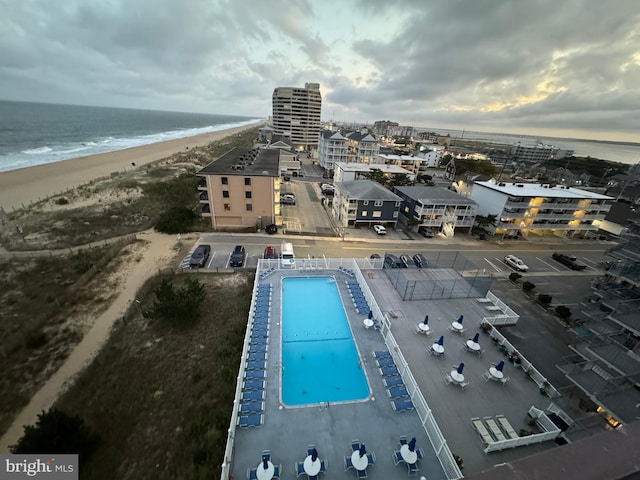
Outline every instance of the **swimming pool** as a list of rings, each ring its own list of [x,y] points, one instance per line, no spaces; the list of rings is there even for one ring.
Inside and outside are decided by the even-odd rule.
[[[285,405],[294,406],[327,402],[343,402],[361,400],[367,398],[370,391],[366,376],[360,364],[357,350],[334,278],[330,277],[296,278],[296,276],[283,279],[282,285],[282,349],[281,356],[282,401]]]

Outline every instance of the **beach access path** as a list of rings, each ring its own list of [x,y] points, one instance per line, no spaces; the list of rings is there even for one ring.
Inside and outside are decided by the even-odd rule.
[[[0,441],[0,453],[9,452],[9,447],[17,442],[23,433],[23,426],[35,424],[38,414],[49,409],[75,378],[95,357],[109,336],[112,328],[116,321],[122,317],[135,298],[140,287],[160,270],[169,266],[175,257],[174,246],[178,240],[175,236],[161,234],[151,230],[136,234],[139,239],[147,242],[142,254],[141,261],[131,262],[125,265],[121,273],[124,280],[121,284],[119,293],[108,309],[97,318],[89,330],[62,365],[33,397],[29,403],[18,415]]]
[[[175,153],[221,140],[228,136],[255,128],[264,122],[257,122],[252,124],[209,133],[115,151],[14,170],[4,172],[0,172],[0,207],[7,213],[37,201],[89,183],[93,180],[126,170],[146,164],[169,157]]]

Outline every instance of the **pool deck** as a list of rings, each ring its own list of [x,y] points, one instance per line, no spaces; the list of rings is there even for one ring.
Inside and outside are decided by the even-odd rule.
[[[357,313],[350,299],[345,281],[351,278],[335,269],[322,272],[278,271],[262,281],[273,285],[265,399],[264,425],[260,428],[236,429],[232,472],[235,479],[246,478],[247,469],[258,466],[262,450],[270,450],[274,464],[282,464],[281,478],[295,478],[295,462],[305,460],[307,445],[313,444],[318,448],[320,458],[329,460],[326,478],[357,478],[354,470],[344,471],[344,456],[351,454],[351,439],[357,439],[366,444],[368,452],[375,452],[378,461],[366,471],[369,478],[390,479],[407,477],[407,470],[404,464],[393,466],[392,457],[400,435],[417,438],[417,446],[423,449],[426,458],[418,462],[419,475],[431,479],[446,478],[416,412],[395,413],[391,407],[382,379],[371,354],[373,350],[386,350],[382,335],[372,328],[367,330],[363,324],[364,315]],[[424,301],[402,301],[381,270],[364,270],[364,276],[380,308],[391,319],[391,330],[452,451],[464,460],[464,474],[480,472],[494,465],[530,455],[555,446],[552,442],[487,454],[483,453],[483,446],[470,421],[472,417],[504,415],[517,432],[522,428],[533,429],[525,423],[526,414],[531,404],[544,410],[550,402],[525,375],[506,361],[504,372],[512,379],[505,385],[484,381],[481,375],[492,364],[506,359],[490,341],[487,335],[481,333],[479,341],[485,351],[481,357],[462,350],[462,343],[477,332],[480,319],[487,314],[483,305],[473,299]],[[372,393],[369,400],[361,402],[288,408],[280,405],[280,288],[282,276],[335,276],[350,325]],[[444,376],[461,362],[465,362],[464,375],[471,382],[465,390],[444,381]],[[444,358],[429,356],[425,349],[444,334],[446,352]],[[461,335],[448,331],[447,327],[462,314],[464,318],[465,334]],[[415,334],[415,327],[429,313],[430,336]]]

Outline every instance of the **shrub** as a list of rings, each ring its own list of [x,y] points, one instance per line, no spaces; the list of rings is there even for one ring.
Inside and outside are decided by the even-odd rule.
[[[73,416],[53,408],[48,411],[39,414],[35,425],[25,426],[23,435],[16,444],[10,447],[11,453],[16,454],[78,454],[81,463],[91,456],[99,442],[99,437],[88,428],[79,416]]]
[[[540,303],[544,305],[548,305],[550,304],[552,300],[552,296],[547,294],[539,294],[537,298]]]
[[[521,278],[522,278],[522,275],[520,273],[516,272],[511,272],[509,276],[509,279],[515,282],[516,281]]]
[[[69,200],[65,197],[61,197],[55,200],[55,204],[60,205],[65,205],[69,204]]]
[[[531,283],[533,282],[525,281],[522,286],[522,287],[525,292],[529,292],[535,288],[535,284]]]
[[[176,234],[190,231],[197,217],[197,216],[191,209],[182,207],[174,207],[160,214],[160,215],[155,225],[155,228],[158,232],[170,234]]]
[[[560,305],[555,308],[556,315],[557,314],[560,318],[564,319],[568,319],[572,314],[569,308],[563,305]]]
[[[186,280],[183,286],[175,289],[172,280],[164,279],[159,286],[156,287],[153,292],[155,299],[151,308],[145,312],[145,317],[174,322],[180,320],[186,322],[194,322],[199,316],[199,308],[205,297],[205,292],[204,287],[201,283],[194,279],[190,279]]]

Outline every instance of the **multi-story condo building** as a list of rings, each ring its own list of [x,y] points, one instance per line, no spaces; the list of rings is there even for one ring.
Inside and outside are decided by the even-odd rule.
[[[375,136],[365,131],[361,132],[350,132],[345,135],[348,140],[348,155],[347,160],[348,162],[369,163],[375,163],[379,152],[379,145]]]
[[[511,154],[514,160],[535,163],[547,161],[555,156],[559,149],[559,148],[555,146],[538,143],[534,145],[527,145],[517,142],[512,145]]]
[[[562,236],[581,234],[597,231],[598,227],[592,222],[603,220],[611,207],[612,197],[561,185],[510,183],[482,182],[474,182],[470,197],[479,204],[478,214],[485,216],[490,215],[497,215],[496,234],[512,236],[527,236],[529,232]]]
[[[415,221],[412,229],[417,230],[423,227],[442,232],[446,237],[453,237],[455,232],[469,233],[473,226],[478,207],[476,202],[445,188],[426,186],[400,186],[393,190],[403,201],[400,211],[400,222],[409,225],[411,220]]]
[[[274,90],[272,98],[273,113],[272,118],[274,133],[280,135],[289,136],[296,149],[311,149],[317,146],[321,125],[321,108],[322,100],[318,83],[306,83],[305,88],[287,87],[279,87]]]
[[[200,193],[201,215],[210,218],[212,227],[219,230],[245,230],[255,228],[262,228],[270,224],[281,224],[280,207],[280,181],[279,162],[281,151],[277,149],[233,149],[197,172],[197,176],[201,177],[198,186]]]
[[[579,318],[574,326],[575,339],[570,347],[576,354],[557,366],[578,389],[578,394],[586,395],[592,403],[590,410],[598,412],[612,427],[637,421],[640,403],[640,309],[640,223],[633,223],[616,246],[606,253],[610,260],[604,264],[604,275],[592,281],[593,294],[581,305]]]
[[[395,165],[354,163],[338,162],[335,165],[334,182],[341,182],[357,180],[366,174],[374,170],[380,170],[386,177],[390,177],[393,175],[406,175],[411,181],[415,181],[415,173]]]
[[[399,127],[399,123],[385,120],[381,121],[375,121],[373,126],[373,130],[375,134],[386,137],[391,135],[390,131],[391,132],[394,128]]]
[[[363,225],[383,224],[395,227],[402,199],[376,182],[369,180],[357,180],[346,182],[336,183],[336,189],[333,204],[333,214],[338,223],[344,227],[350,226]]]
[[[428,169],[437,167],[440,162],[440,153],[435,151],[430,151],[426,153],[422,152],[416,155],[397,155],[393,154],[379,153],[374,163],[379,164],[394,165],[410,171],[416,175],[428,174]]]
[[[336,162],[347,162],[348,158],[348,139],[339,132],[338,131],[324,130],[320,132],[318,140],[318,164],[320,166],[328,171],[334,171]]]

